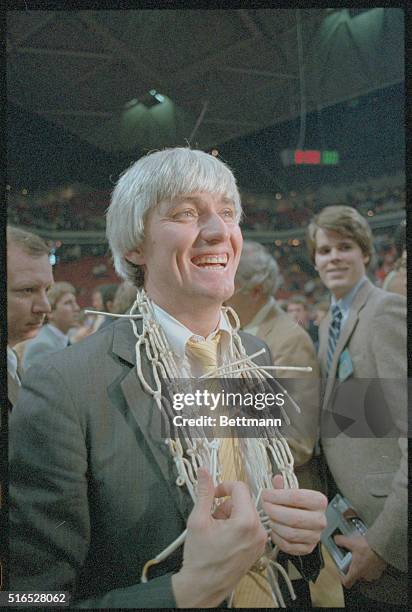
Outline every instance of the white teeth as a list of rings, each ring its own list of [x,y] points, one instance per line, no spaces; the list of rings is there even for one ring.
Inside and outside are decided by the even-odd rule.
[[[226,254],[225,255],[213,256],[210,255],[197,257],[192,260],[195,265],[208,264],[220,264],[225,265],[227,262],[228,258]]]

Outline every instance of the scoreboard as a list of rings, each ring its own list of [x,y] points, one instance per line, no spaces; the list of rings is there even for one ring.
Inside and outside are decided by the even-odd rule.
[[[299,149],[295,150],[290,149],[281,150],[281,159],[284,166],[300,166],[313,165],[320,166],[327,165],[325,166],[338,165],[339,163],[339,153],[335,150],[319,150],[311,149],[303,150]]]

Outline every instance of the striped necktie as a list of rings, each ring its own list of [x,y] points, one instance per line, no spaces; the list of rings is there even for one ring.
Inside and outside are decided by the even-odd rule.
[[[338,305],[332,305],[332,317],[331,322],[329,328],[328,338],[327,355],[327,373],[329,373],[333,359],[334,354],[339,337],[341,329],[341,323],[343,315]]]

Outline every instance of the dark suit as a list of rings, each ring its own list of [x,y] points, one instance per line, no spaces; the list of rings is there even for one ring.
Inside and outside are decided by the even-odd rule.
[[[353,587],[372,599],[397,604],[404,604],[407,590],[407,474],[406,397],[406,301],[404,297],[378,289],[368,279],[359,289],[352,302],[348,319],[341,332],[326,383],[322,412],[322,445],[327,464],[339,491],[347,497],[369,527],[366,537],[370,545],[389,565],[379,580],[372,582],[359,582]],[[319,355],[322,374],[326,376],[326,356],[330,313],[320,324],[320,346]],[[358,381],[355,394],[347,395],[352,381]],[[379,406],[385,408],[379,419],[373,419]],[[332,430],[335,423],[339,423],[344,431]],[[348,371],[348,353],[353,371]],[[363,390],[362,401],[358,401]],[[350,424],[352,416],[356,421]]]
[[[10,588],[14,590],[69,590],[86,607],[175,607],[170,576],[181,567],[182,548],[150,572],[150,582],[139,584],[143,565],[170,544],[184,529],[193,502],[185,490],[175,485],[176,473],[169,451],[160,435],[160,412],[151,397],[143,391],[135,367],[135,339],[129,321],[122,320],[35,366],[27,372],[17,406],[10,420],[11,571]],[[245,334],[244,345],[249,354],[261,348],[262,342]],[[151,369],[145,359],[142,367],[146,380],[152,381]],[[270,363],[270,356],[264,355],[260,363]]]

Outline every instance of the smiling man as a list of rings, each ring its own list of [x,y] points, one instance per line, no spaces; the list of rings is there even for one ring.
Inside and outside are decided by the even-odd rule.
[[[406,605],[407,583],[407,453],[406,422],[406,302],[404,297],[389,293],[374,286],[366,277],[366,268],[370,262],[373,250],[372,234],[367,221],[353,208],[345,206],[325,207],[308,226],[308,245],[310,254],[321,279],[331,293],[331,307],[328,315],[321,321],[319,355],[322,373],[326,380],[325,385],[322,412],[321,444],[329,471],[329,497],[338,492],[344,495],[369,528],[366,534],[350,537],[338,536],[334,539],[338,545],[352,553],[352,560],[346,574],[342,576],[346,608],[351,609],[373,609],[379,604],[388,609]],[[366,386],[363,401],[358,398]],[[348,395],[345,389],[356,389]]]
[[[41,328],[46,314],[50,313],[51,309],[47,295],[47,291],[53,283],[52,267],[49,261],[49,247],[40,237],[15,227],[7,226],[7,315],[8,337],[7,353],[8,365],[8,397],[11,407],[16,403],[21,381],[18,372],[17,356],[12,349],[18,343],[35,337]]]
[[[238,377],[243,375],[239,363],[258,368],[270,363],[270,355],[259,355],[254,364],[248,357],[264,347],[260,341],[233,329],[222,303],[234,292],[234,277],[242,247],[240,198],[233,175],[225,164],[204,152],[178,148],[153,153],[140,159],[121,176],[115,188],[107,217],[107,232],[117,273],[137,286],[136,301],[129,317],[117,322],[76,345],[58,353],[27,372],[15,419],[10,422],[11,588],[18,590],[68,590],[79,607],[134,608],[216,607],[229,598],[239,582],[255,566],[261,555],[275,544],[311,578],[319,570],[317,546],[325,521],[326,498],[320,492],[282,488],[282,479],[269,457],[252,463],[251,473],[257,479],[259,466],[268,477],[260,494],[262,511],[267,517],[263,527],[250,484],[227,476],[235,458],[228,446],[226,456],[220,443],[191,435],[182,440],[161,436],[162,381],[210,373],[222,364]],[[281,457],[277,460],[288,483],[293,475]],[[214,511],[216,498],[231,498]],[[253,595],[248,607],[261,607]]]

